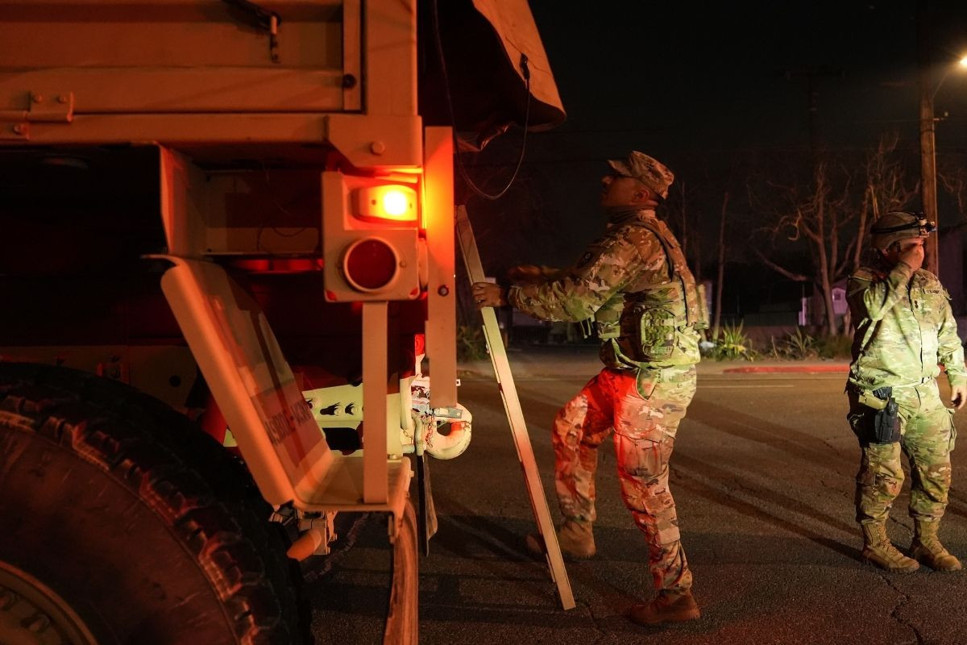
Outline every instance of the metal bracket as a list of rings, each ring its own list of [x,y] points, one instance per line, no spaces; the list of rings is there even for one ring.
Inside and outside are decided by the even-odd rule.
[[[288,557],[300,562],[312,556],[319,555],[328,555],[331,551],[330,544],[337,539],[334,527],[335,512],[326,512],[319,516],[313,517],[302,516],[298,522],[298,527],[301,534],[290,546],[287,552]]]
[[[29,124],[26,120],[26,112],[21,113],[23,116],[19,119],[8,118],[9,112],[0,113],[0,140],[29,140],[30,131]],[[9,123],[16,120],[20,122]]]
[[[27,121],[38,123],[69,123],[73,121],[74,104],[75,100],[73,92],[60,92],[46,93],[34,90],[30,95],[30,105],[27,115]]]
[[[53,92],[31,91],[28,96],[29,105],[26,110],[10,110],[0,111],[0,140],[30,140],[30,123],[70,123],[73,119],[75,98],[73,92]]]

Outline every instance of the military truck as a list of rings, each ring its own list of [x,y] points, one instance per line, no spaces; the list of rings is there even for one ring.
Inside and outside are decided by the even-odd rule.
[[[457,402],[454,299],[454,149],[480,147],[514,121],[529,131],[558,123],[564,114],[526,0],[284,0],[0,0],[0,643],[299,643],[310,639],[300,588],[299,562],[331,552],[338,512],[385,513],[393,564],[385,642],[417,641],[417,537],[433,532],[430,504],[415,510],[409,494],[423,454],[451,458],[467,447],[470,415]]]

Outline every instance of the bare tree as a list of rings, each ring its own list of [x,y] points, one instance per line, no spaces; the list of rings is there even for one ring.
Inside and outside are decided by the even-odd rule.
[[[869,152],[864,166],[866,183],[861,206],[859,210],[859,219],[853,252],[852,268],[854,272],[862,263],[863,244],[872,225],[883,213],[902,208],[918,195],[919,189],[918,185],[908,185],[905,172],[896,152],[898,137],[897,133],[885,133],[880,139],[876,148]]]
[[[805,241],[808,247],[813,269],[811,279],[821,294],[825,307],[825,334],[836,334],[837,327],[832,304],[832,290],[835,282],[846,274],[850,252],[855,242],[851,226],[856,218],[856,210],[850,207],[851,176],[843,167],[835,167],[835,177],[827,161],[815,164],[812,180],[805,190],[796,184],[784,186],[772,184],[777,200],[773,202],[773,224],[764,228],[773,240],[783,237],[792,242]],[[805,281],[809,278],[758,252],[767,265],[789,278],[798,281]],[[842,239],[853,240],[844,244]]]
[[[756,251],[763,263],[791,280],[802,282],[812,282],[822,298],[825,309],[824,333],[831,335],[838,332],[832,298],[833,286],[861,266],[865,238],[871,226],[881,214],[904,207],[917,195],[918,187],[908,182],[901,157],[897,150],[898,134],[889,133],[882,136],[875,147],[870,149],[862,160],[852,164],[845,155],[836,159],[829,157],[812,165],[811,180],[807,183],[797,181],[795,171],[784,185],[773,179],[781,170],[775,165],[770,166],[766,186],[757,194],[750,188],[750,199],[755,209],[767,214],[767,224],[760,229],[772,239],[774,250],[780,239],[795,244],[804,243],[809,252],[811,272],[794,271],[787,260],[780,260],[775,252],[768,254]]]
[[[956,201],[961,220],[967,219],[967,166],[963,155],[945,155],[939,159],[939,170],[938,175],[945,189]]]

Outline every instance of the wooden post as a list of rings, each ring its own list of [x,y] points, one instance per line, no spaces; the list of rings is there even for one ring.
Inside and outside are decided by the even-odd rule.
[[[548,563],[552,579],[556,582],[561,603],[565,610],[575,608],[575,603],[557,537],[544,492],[501,334],[493,308],[488,307],[481,310],[484,332],[498,384],[524,476],[525,482],[537,525],[546,547]],[[471,284],[485,280],[477,246],[465,207],[459,206],[456,215],[458,236],[463,258]]]

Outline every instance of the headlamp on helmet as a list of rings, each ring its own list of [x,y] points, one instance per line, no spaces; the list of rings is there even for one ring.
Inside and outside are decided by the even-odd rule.
[[[913,218],[910,222],[892,226],[880,228],[875,225],[871,230],[872,234],[877,235],[897,232],[915,229],[919,229],[917,237],[925,237],[936,230],[936,223],[926,220],[922,213],[907,213]]]
[[[885,214],[876,221],[871,229],[872,243],[875,248],[885,249],[895,242],[903,239],[919,237],[926,237],[936,230],[936,224],[926,219],[923,213],[917,212],[894,211]]]

